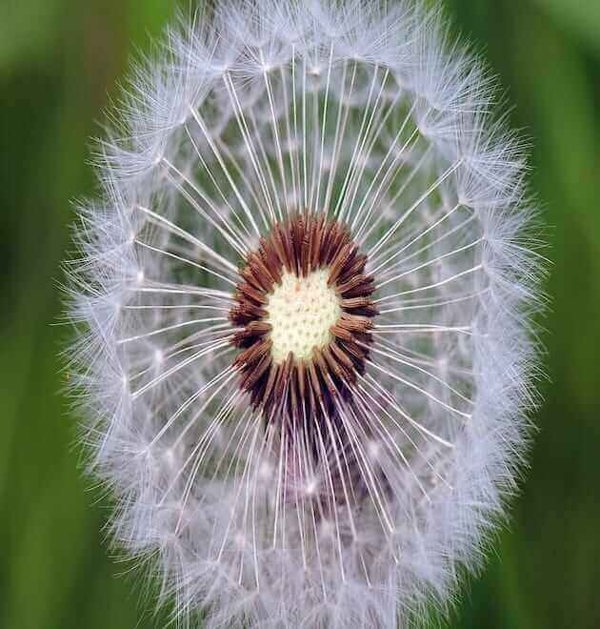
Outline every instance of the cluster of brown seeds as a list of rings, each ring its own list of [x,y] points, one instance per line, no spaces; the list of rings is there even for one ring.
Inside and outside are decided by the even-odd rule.
[[[240,387],[249,393],[254,407],[262,409],[267,422],[281,417],[291,420],[314,419],[335,414],[335,397],[351,400],[352,388],[358,374],[364,371],[372,338],[372,319],[378,312],[371,298],[375,288],[373,278],[365,274],[366,257],[354,242],[347,227],[324,217],[306,213],[297,215],[274,226],[268,236],[261,239],[258,249],[248,254],[234,297],[236,302],[229,315],[232,323],[239,328],[231,342],[241,350],[234,363],[240,374]],[[327,272],[327,286],[335,291],[340,305],[340,317],[329,329],[329,341],[321,347],[314,346],[310,358],[299,358],[290,352],[284,360],[277,362],[273,357],[267,306],[271,295],[286,272],[302,278],[319,269]]]

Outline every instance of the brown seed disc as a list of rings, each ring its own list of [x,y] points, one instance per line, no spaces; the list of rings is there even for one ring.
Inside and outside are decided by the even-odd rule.
[[[258,249],[248,255],[234,294],[235,304],[229,314],[230,321],[238,328],[231,342],[241,350],[233,363],[240,375],[240,387],[249,394],[253,407],[262,409],[265,422],[288,421],[296,425],[335,418],[336,399],[352,401],[352,391],[358,375],[364,372],[372,337],[372,319],[378,313],[371,296],[376,288],[373,278],[365,274],[366,256],[362,254],[344,224],[305,212],[275,225],[267,237],[261,239]],[[275,361],[272,352],[271,326],[267,319],[269,298],[280,283],[285,272],[303,278],[320,269],[327,272],[327,286],[334,291],[338,299],[340,315],[329,330],[328,341],[321,346],[313,347],[310,357],[299,358],[290,352],[285,360]]]

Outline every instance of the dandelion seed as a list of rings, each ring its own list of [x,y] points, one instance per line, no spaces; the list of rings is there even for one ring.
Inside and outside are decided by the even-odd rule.
[[[136,72],[113,138],[104,144],[100,163],[101,201],[81,208],[80,242],[84,256],[72,265],[72,316],[80,331],[72,349],[73,381],[89,421],[86,433],[93,473],[105,481],[119,501],[111,526],[117,542],[135,557],[152,559],[164,581],[163,595],[176,598],[178,619],[211,627],[394,627],[417,623],[425,605],[446,606],[461,570],[478,565],[483,541],[499,517],[523,459],[536,351],[530,335],[540,267],[529,236],[532,216],[523,187],[524,162],[520,145],[492,116],[493,85],[477,60],[449,39],[440,16],[411,1],[388,8],[364,0],[293,2],[289,0],[230,1],[169,32],[162,59]]]

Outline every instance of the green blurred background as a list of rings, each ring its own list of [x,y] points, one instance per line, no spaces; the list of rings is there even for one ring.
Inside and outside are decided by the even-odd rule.
[[[59,264],[69,247],[70,200],[92,192],[94,184],[89,166],[88,136],[101,134],[102,109],[116,90],[134,48],[146,49],[174,10],[174,0],[0,0],[0,404],[0,629],[137,628],[165,626],[166,618],[152,614],[152,603],[127,572],[128,566],[111,559],[102,540],[106,509],[78,474],[79,453],[74,444],[74,420],[60,391],[63,385],[57,353],[68,332],[60,325]],[[481,578],[470,580],[450,623],[452,627],[529,628],[600,628],[600,161],[600,0],[448,0],[447,7],[457,26],[488,58],[515,105],[511,121],[532,138],[532,184],[539,194],[549,229],[551,272],[547,287],[553,305],[545,322],[549,381],[542,384],[545,402],[535,419],[540,429],[522,496],[513,505],[513,524],[501,536]]]

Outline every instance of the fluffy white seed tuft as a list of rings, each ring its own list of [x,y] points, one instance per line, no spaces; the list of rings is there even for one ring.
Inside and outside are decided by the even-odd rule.
[[[526,452],[526,410],[533,404],[536,349],[531,337],[531,317],[538,304],[539,259],[530,236],[533,216],[523,185],[524,161],[520,143],[493,116],[494,85],[479,62],[448,36],[440,15],[408,0],[386,7],[371,1],[229,0],[170,31],[161,58],[133,71],[132,85],[98,165],[102,200],[83,206],[77,234],[83,256],[72,264],[72,318],[79,330],[71,351],[74,387],[88,420],[85,433],[93,471],[118,498],[111,529],[118,543],[134,556],[154,561],[167,596],[174,595],[180,617],[207,627],[396,627],[411,624],[428,603],[444,609],[462,570],[478,566],[485,538],[501,515]],[[309,434],[273,412],[266,418],[239,385],[231,311],[244,262],[276,224],[305,211],[345,224],[368,259],[367,270],[375,283],[372,341],[347,395],[328,378],[330,408]],[[291,351],[306,359],[340,314],[323,277],[314,276],[316,303],[302,310],[300,322],[273,294],[270,315],[278,330],[278,363]],[[300,400],[295,407],[301,420],[308,406]]]

